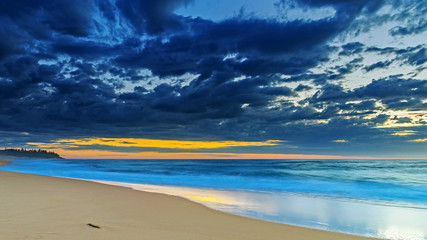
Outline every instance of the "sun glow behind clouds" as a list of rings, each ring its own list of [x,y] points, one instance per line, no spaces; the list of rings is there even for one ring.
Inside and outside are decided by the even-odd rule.
[[[55,141],[51,143],[41,143],[31,142],[26,144],[37,146],[43,148],[76,148],[84,146],[90,146],[94,145],[99,146],[124,147],[158,148],[169,149],[211,149],[231,147],[261,146],[274,146],[283,141],[275,140],[270,140],[262,142],[236,141],[192,141],[170,140],[149,139],[139,138],[85,138],[83,139],[63,139]]]
[[[380,114],[385,114],[389,116],[389,117],[386,121],[381,124],[377,125],[376,128],[400,128],[411,127],[424,126],[427,121],[427,112],[423,111],[387,111]],[[372,118],[378,116],[378,114],[374,114],[366,117],[367,118]],[[395,135],[402,135],[400,134],[392,134]]]
[[[336,139],[338,140],[333,140],[333,142],[340,143],[347,143],[348,141],[349,140],[340,139]]]
[[[118,152],[102,150],[90,150],[50,149],[67,159],[375,159],[371,157],[349,156],[325,155],[297,154],[270,154],[248,153],[207,153],[185,152],[178,152],[176,153],[148,151],[144,152]]]
[[[195,152],[200,149],[215,149],[233,147],[254,147],[277,146],[285,141],[275,140],[270,140],[261,142],[239,141],[191,141],[169,140],[134,138],[85,138],[81,139],[63,139],[48,143],[42,143],[30,142],[26,144],[52,150],[67,159],[372,159],[372,157],[349,156],[327,155],[303,154],[240,153],[226,152]],[[104,146],[114,148],[114,150],[87,149],[88,146],[94,146],[97,148]],[[165,149],[173,149],[182,150],[185,152],[164,152]],[[130,147],[138,147],[142,148],[139,152],[129,151]],[[159,152],[151,149],[159,149]]]
[[[392,134],[392,135],[397,136],[404,136],[413,135],[417,132],[416,131],[410,130],[405,130],[403,131],[399,131]]]

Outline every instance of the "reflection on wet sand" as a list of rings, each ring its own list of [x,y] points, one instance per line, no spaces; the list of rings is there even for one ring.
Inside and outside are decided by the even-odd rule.
[[[369,204],[365,203],[323,198],[316,198],[305,196],[273,192],[260,192],[234,191],[168,186],[162,186],[102,181],[96,182],[127,187],[137,190],[160,193],[183,197],[202,204],[216,210],[249,217],[325,230],[389,239],[427,239],[427,210],[401,207]]]

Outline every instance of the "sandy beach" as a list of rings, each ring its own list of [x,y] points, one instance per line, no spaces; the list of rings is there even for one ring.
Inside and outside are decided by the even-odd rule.
[[[232,240],[247,239],[314,239],[321,240],[366,239],[366,238],[268,222],[236,216],[212,210],[202,205],[177,197],[160,194],[137,191],[125,188],[84,181],[33,175],[14,173],[0,171],[0,234],[3,239],[100,239],[196,239],[228,239]]]

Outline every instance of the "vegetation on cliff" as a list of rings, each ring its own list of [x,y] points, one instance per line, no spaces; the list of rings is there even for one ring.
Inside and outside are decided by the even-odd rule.
[[[42,159],[62,159],[62,157],[58,154],[52,151],[49,151],[41,149],[26,149],[22,148],[18,149],[12,148],[5,148],[2,150],[0,150],[0,156],[3,157],[21,158]]]

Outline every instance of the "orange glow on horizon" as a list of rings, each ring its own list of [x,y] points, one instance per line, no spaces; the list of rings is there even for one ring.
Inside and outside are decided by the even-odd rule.
[[[173,153],[151,152],[138,152],[134,153],[97,150],[77,150],[51,149],[63,157],[69,159],[375,159],[371,157],[349,156],[323,155],[297,154],[272,154],[250,153],[201,153],[187,152]]]
[[[61,149],[66,148],[77,148],[81,146],[90,146],[94,145],[101,146],[124,147],[158,148],[171,149],[210,149],[232,147],[264,146],[274,146],[283,141],[277,140],[270,140],[261,142],[241,141],[196,141],[174,140],[147,139],[141,138],[84,138],[82,139],[63,139],[48,143],[29,142],[27,144],[49,149],[53,148],[57,148]]]

